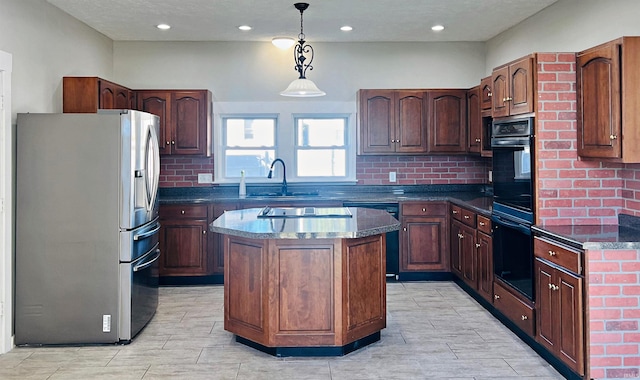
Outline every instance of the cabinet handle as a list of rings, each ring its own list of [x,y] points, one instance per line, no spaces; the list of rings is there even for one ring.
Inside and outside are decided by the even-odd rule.
[[[455,210],[452,211],[453,214],[457,214],[459,212]]]
[[[508,97],[507,96],[506,101],[511,101],[514,99],[512,97]]]
[[[488,97],[492,97],[492,92],[488,92],[487,95]]]
[[[609,136],[610,140],[616,140],[617,138],[617,136],[612,134],[612,135]]]
[[[528,319],[529,318],[525,315],[521,315],[521,320],[524,321]]]
[[[549,250],[548,253],[550,256],[555,256],[556,254],[557,253],[551,250]]]
[[[175,145],[175,141],[172,140],[171,143],[171,145]]]
[[[480,226],[485,226],[485,223],[481,221],[479,223]]]
[[[425,212],[426,212],[426,208],[422,208],[422,211]]]
[[[555,285],[550,283],[548,286],[550,287],[548,288],[555,291],[559,290],[559,287]]]
[[[465,220],[466,219],[470,219],[470,216],[468,215],[464,215]]]
[[[494,298],[496,300],[500,299],[500,297],[497,293],[496,295],[495,293]]]
[[[480,138],[476,138],[475,141],[476,143],[480,143],[481,142]]]
[[[460,233],[458,233],[458,237],[459,239],[463,239],[464,237],[465,236]]]
[[[166,145],[170,145],[170,141],[166,141]]]
[[[481,245],[478,243],[476,243],[475,246],[476,248],[480,248]]]
[[[407,228],[405,227],[404,226],[403,231],[407,231]]]
[[[203,230],[203,234],[206,234],[206,230]]]
[[[184,216],[185,212],[184,210],[183,210],[181,210],[181,214],[183,214]]]

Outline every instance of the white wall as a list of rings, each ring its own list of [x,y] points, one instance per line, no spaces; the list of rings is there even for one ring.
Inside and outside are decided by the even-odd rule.
[[[494,67],[533,52],[575,52],[627,35],[640,35],[640,0],[559,0],[558,2],[487,42],[486,74],[489,74]]]
[[[0,0],[0,49],[13,55],[12,96],[12,122],[15,123],[16,114],[23,112],[62,112],[62,77],[68,75],[95,75],[111,79],[113,68],[113,41],[43,0]]]
[[[266,42],[133,42],[115,41],[114,46],[114,72],[117,82],[132,88],[204,88],[212,90],[215,100],[229,102],[286,101],[279,94],[298,74],[294,71],[293,48],[283,51]],[[316,52],[313,71],[307,71],[307,77],[315,82],[328,95],[314,100],[329,101],[355,101],[356,91],[361,88],[468,88],[477,84],[484,73],[484,43],[314,43],[310,41]]]

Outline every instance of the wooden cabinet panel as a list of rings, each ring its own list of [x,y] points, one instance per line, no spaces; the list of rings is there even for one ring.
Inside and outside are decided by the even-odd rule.
[[[217,233],[210,233],[211,245],[210,254],[212,257],[212,266],[211,273],[224,273],[224,235]],[[225,211],[236,210],[237,208],[237,203],[233,202],[227,202],[223,203],[217,203],[213,205],[213,214],[211,221],[215,220],[222,215]]]
[[[582,252],[577,250],[559,246],[548,240],[540,237],[535,237],[534,242],[535,248],[534,252],[535,256],[567,269],[568,270],[579,275],[582,275],[582,262],[583,258]]]
[[[446,202],[402,202],[400,206],[401,206],[401,216],[433,216],[435,215],[444,216],[447,214],[447,210],[448,206]]]
[[[160,209],[160,220],[161,226],[159,239],[161,252],[161,256],[159,268],[161,276],[200,276],[209,274],[208,235],[208,205],[163,205]]]
[[[492,98],[493,94],[492,89],[492,81],[490,76],[483,78],[481,81],[480,88],[481,110],[491,110],[492,104]]]
[[[477,86],[467,91],[467,119],[468,127],[467,150],[470,153],[480,153],[481,149],[482,125],[481,104],[480,87]]]
[[[535,337],[535,316],[533,307],[511,291],[499,281],[494,281],[494,306],[523,331],[532,337]]]
[[[428,127],[429,132],[428,141],[428,151],[435,153],[455,153],[466,152],[466,124],[467,126],[466,94],[466,90],[444,90],[442,91],[428,91],[428,108],[429,112]]]
[[[131,106],[131,97],[132,91],[125,87],[98,77],[63,77],[63,112],[68,113],[95,113],[100,109],[137,109]]]
[[[159,116],[159,144],[160,154],[170,154],[171,150],[171,140],[172,136],[169,125],[171,122],[170,118],[171,112],[171,103],[170,94],[163,91],[138,91],[138,109],[142,111],[150,113]]]
[[[624,37],[578,53],[576,57],[578,149],[578,155],[584,158],[588,158],[627,163],[640,163],[640,112],[640,83],[638,79],[638,67],[640,67],[640,37]]]
[[[477,288],[477,278],[475,246],[475,230],[472,228],[454,219],[451,223],[451,269],[453,273],[466,282],[475,289]]]
[[[402,238],[401,271],[441,271],[448,269],[448,260],[446,246],[445,242],[447,238],[446,217],[403,217]]]
[[[426,113],[424,109],[425,103],[423,92],[409,91],[401,91],[397,93],[397,111],[398,117],[396,129],[396,151],[400,153],[421,153],[425,151],[427,130],[426,132],[425,124]]]
[[[493,118],[530,113],[534,111],[535,97],[534,79],[535,75],[534,71],[537,69],[534,57],[529,55],[495,69],[492,74],[492,114]]]
[[[360,90],[358,97],[360,117],[359,134],[360,139],[358,145],[360,154],[373,153],[393,153],[396,149],[396,96],[394,91],[390,90]]]
[[[492,239],[491,235],[478,231],[476,237],[477,244],[476,242],[477,255],[476,259],[477,267],[477,289],[479,294],[489,302],[493,303],[493,250]]]

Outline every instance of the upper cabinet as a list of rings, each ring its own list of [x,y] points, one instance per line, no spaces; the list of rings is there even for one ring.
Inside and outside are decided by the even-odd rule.
[[[211,145],[211,92],[207,90],[143,90],[137,91],[138,103],[138,109],[160,116],[160,153],[164,155],[193,155],[210,156],[212,152]]]
[[[423,91],[373,90],[360,90],[358,94],[359,123],[358,144],[358,154],[372,154],[423,153],[427,152],[426,137],[426,111]]]
[[[576,69],[577,83],[577,121],[578,153],[580,157],[627,163],[640,163],[640,81],[640,37],[623,37],[578,53]]]
[[[481,109],[484,110],[491,110],[492,106],[492,98],[493,94],[492,89],[492,77],[486,77],[481,80],[480,88],[479,89],[480,93]]]
[[[467,151],[470,153],[480,153],[482,140],[482,124],[481,103],[482,101],[480,91],[483,86],[477,86],[467,91],[467,112],[468,128]]]
[[[533,54],[499,67],[493,70],[491,84],[492,114],[493,118],[529,113],[534,111],[535,98],[534,79],[534,72],[536,68],[535,60]]]
[[[429,128],[428,143],[428,151],[431,153],[465,153],[467,150],[467,140],[466,136],[467,120],[467,90],[427,90],[429,116],[428,121]]]
[[[63,112],[68,113],[94,113],[101,109],[135,109],[135,92],[125,87],[97,77],[63,77]]]

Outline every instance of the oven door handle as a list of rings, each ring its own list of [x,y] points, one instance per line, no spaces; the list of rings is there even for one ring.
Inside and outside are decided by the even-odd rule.
[[[492,220],[498,224],[499,225],[501,225],[515,229],[529,236],[531,235],[531,231],[529,226],[514,222],[508,221],[504,219],[497,216],[492,216]]]

